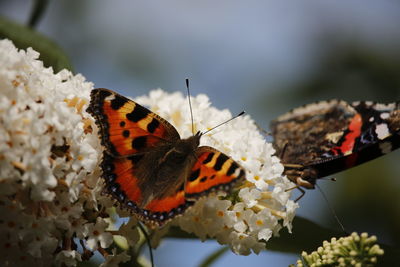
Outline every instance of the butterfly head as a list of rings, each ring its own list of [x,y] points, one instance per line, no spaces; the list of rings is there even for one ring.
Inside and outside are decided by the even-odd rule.
[[[177,147],[180,147],[180,149],[183,153],[188,154],[195,151],[200,144],[200,140],[202,135],[204,134],[199,131],[195,134],[196,135],[191,136],[186,139],[182,139],[180,143]]]
[[[195,157],[195,153],[200,143],[200,139],[202,135],[201,131],[196,133],[196,134],[185,139],[182,139],[175,143],[169,150],[165,155],[162,160],[162,162],[169,162],[169,164],[176,164],[174,165],[184,164],[187,160],[194,159]]]

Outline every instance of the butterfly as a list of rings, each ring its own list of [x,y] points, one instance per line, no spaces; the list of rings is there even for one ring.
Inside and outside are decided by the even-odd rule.
[[[385,104],[368,101],[361,101],[350,103],[340,100],[332,100],[319,102],[302,106],[280,116],[271,123],[271,128],[274,141],[273,145],[281,159],[284,166],[287,177],[299,186],[309,189],[314,189],[317,179],[345,170],[386,154],[400,147],[400,102]],[[305,191],[298,187],[302,192],[301,198]]]
[[[217,191],[229,192],[235,184],[245,178],[245,170],[231,158],[214,148],[207,146],[198,146],[203,133],[199,132],[185,139],[181,139],[176,129],[167,121],[150,110],[131,100],[110,90],[100,88],[92,90],[90,104],[87,110],[95,119],[104,151],[101,164],[102,176],[105,181],[105,191],[120,203],[122,207],[126,207],[142,221],[152,227],[161,226],[174,217],[183,213],[201,197]]]

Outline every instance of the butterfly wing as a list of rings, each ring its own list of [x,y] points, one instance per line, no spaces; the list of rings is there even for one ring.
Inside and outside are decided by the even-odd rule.
[[[299,184],[298,176],[309,182],[308,188],[313,188],[316,179],[342,171],[378,157],[400,147],[400,118],[399,103],[382,104],[366,101],[356,102],[349,104],[340,100],[330,100],[306,105],[295,109],[277,118],[271,125],[274,138],[274,146],[285,165],[285,174],[294,181]],[[307,187],[307,181],[301,185]]]
[[[361,117],[362,123],[360,134],[353,147],[353,151],[361,151],[372,145],[381,143],[391,139],[393,134],[394,136],[400,132],[400,102],[385,104],[364,101],[351,103],[352,105]]]
[[[161,226],[167,221],[179,214],[183,213],[187,207],[192,206],[194,202],[186,201],[183,188],[179,189],[173,194],[162,199],[154,199],[144,207],[139,206],[143,198],[143,193],[139,187],[140,179],[136,170],[138,165],[143,158],[143,155],[136,155],[120,158],[111,157],[106,151],[103,156],[102,166],[103,176],[106,182],[106,191],[119,201],[122,206],[127,208],[135,214],[139,219],[144,221],[151,226]]]
[[[221,152],[210,147],[200,147],[196,150],[197,159],[192,168],[186,182],[174,192],[170,195],[159,199],[154,199],[148,203],[143,207],[138,206],[144,196],[139,186],[140,180],[136,171],[138,165],[143,158],[143,155],[137,155],[121,158],[112,157],[108,153],[104,153],[103,163],[102,161],[103,176],[106,181],[106,190],[124,206],[131,210],[140,219],[144,221],[151,226],[160,226],[169,220],[182,213],[189,207],[195,203],[194,200],[202,196],[207,195],[212,192],[221,191],[229,192],[233,185],[245,178],[245,170],[230,158]]]
[[[273,144],[278,156],[280,156],[283,163],[300,164],[304,166],[322,161],[326,161],[327,158],[332,157],[331,151],[343,141],[343,137],[351,130],[355,130],[359,132],[361,127],[360,120],[356,110],[350,105],[344,101],[338,100],[333,100],[329,101],[323,101],[303,106],[295,109],[279,117],[271,123],[271,129],[274,140]],[[350,139],[346,147],[344,147],[344,152],[351,147]]]
[[[173,142],[180,139],[179,134],[173,126],[161,117],[133,101],[110,90],[101,88],[92,90],[91,95],[91,101],[88,110],[96,119],[96,123],[99,127],[102,143],[109,154],[115,157],[126,156],[145,152],[164,142]]]
[[[222,191],[229,192],[233,185],[245,178],[245,171],[241,166],[232,159],[223,153],[211,147],[203,146],[198,148],[196,152],[197,160],[193,166],[191,173],[187,179],[185,186],[185,194],[188,199],[195,199],[197,198],[215,191]]]

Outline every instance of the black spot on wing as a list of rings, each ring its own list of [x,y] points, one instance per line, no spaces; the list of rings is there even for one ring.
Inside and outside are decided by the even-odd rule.
[[[237,163],[236,162],[232,162],[232,163],[227,172],[227,175],[230,176],[233,174],[234,174],[235,170],[239,167]]]
[[[196,180],[199,176],[200,172],[200,169],[196,169],[198,170],[193,171],[189,177],[189,181],[192,182]]]
[[[207,179],[207,177],[205,176],[201,178],[200,181],[202,183],[204,183]]]
[[[146,136],[139,136],[141,137],[134,138],[132,141],[132,148],[136,150],[139,150],[145,147],[146,145],[146,140],[147,140]]]
[[[100,89],[94,89],[94,91],[93,89],[91,93],[92,97],[94,95],[98,95],[101,100],[103,100],[107,97],[111,95],[112,93],[106,90]]]
[[[127,114],[126,113],[126,118],[131,121],[133,122],[137,122],[141,120],[147,116],[150,112],[150,111],[143,107],[138,104],[136,104],[134,110],[131,112]]]
[[[128,130],[124,130],[122,133],[122,135],[126,138],[128,138],[130,135],[130,131]]]
[[[214,166],[214,170],[218,171],[222,169],[223,164],[229,159],[227,156],[221,153],[220,154],[218,157]]]
[[[119,125],[121,126],[119,127],[125,127],[126,124],[125,121],[121,121]]]
[[[203,164],[205,164],[209,163],[212,159],[214,155],[214,153],[209,153],[207,157],[203,162]]]
[[[179,191],[184,191],[184,184],[183,182],[178,190]]]
[[[111,99],[111,107],[112,109],[117,110],[119,109],[127,103],[128,101],[127,99],[120,96],[119,95],[115,95],[115,97],[112,101]]]
[[[147,125],[147,129],[150,133],[154,133],[154,132],[158,127],[160,123],[159,122],[157,119],[153,118],[151,122]]]

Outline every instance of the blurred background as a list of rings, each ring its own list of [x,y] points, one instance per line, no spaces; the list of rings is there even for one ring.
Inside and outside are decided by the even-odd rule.
[[[346,1],[320,0],[287,1],[271,0],[169,1],[90,0],[86,1],[50,1],[46,12],[36,29],[58,43],[69,56],[76,73],[81,73],[97,87],[105,87],[132,97],[147,94],[151,89],[159,87],[167,91],[185,91],[184,78],[191,78],[191,94],[206,93],[217,108],[228,108],[233,114],[245,109],[265,130],[273,118],[297,106],[319,100],[334,98],[348,100],[370,100],[383,102],[400,101],[400,2],[391,0],[350,0]],[[334,176],[338,181],[318,181],[348,231],[366,232],[377,235],[378,241],[400,247],[400,167],[398,163],[400,152],[396,151],[386,156]],[[215,242],[165,240],[154,253],[157,266],[195,266],[220,246]],[[266,251],[257,256],[238,256],[229,252],[216,262],[215,266],[285,266],[296,261],[297,255]],[[339,229],[320,192],[309,190],[301,200],[298,214],[326,227]],[[33,1],[15,0],[0,0],[0,15],[22,23],[28,20]]]

